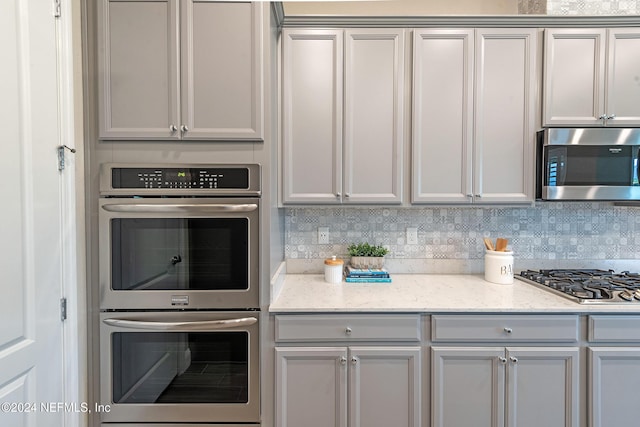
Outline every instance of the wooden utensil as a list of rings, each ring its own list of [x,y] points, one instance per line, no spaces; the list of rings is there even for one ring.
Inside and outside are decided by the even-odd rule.
[[[494,250],[502,252],[503,251],[507,251],[507,248],[508,240],[504,238],[498,238],[496,242],[496,249]]]
[[[483,238],[483,239],[486,249],[493,251],[495,250],[494,247],[493,243],[491,239],[487,237]]]

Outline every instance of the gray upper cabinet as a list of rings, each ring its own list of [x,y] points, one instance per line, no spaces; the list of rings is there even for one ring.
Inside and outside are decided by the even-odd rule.
[[[614,29],[545,29],[545,57],[543,114],[545,126],[634,126],[640,124],[640,105],[637,101],[640,97],[640,85],[638,81],[638,70],[640,66],[640,30],[618,28]]]
[[[414,31],[414,81],[412,195],[412,203],[530,203],[533,199],[533,175],[537,89],[537,29],[458,29],[452,30],[424,29]]]
[[[99,112],[99,137],[103,139],[152,140],[263,140],[262,7],[248,2],[218,2],[194,0],[102,0],[98,18]]]
[[[284,29],[283,34],[283,203],[320,203],[324,204],[401,203],[402,181],[404,110],[404,30],[384,29],[356,30],[324,30]]]

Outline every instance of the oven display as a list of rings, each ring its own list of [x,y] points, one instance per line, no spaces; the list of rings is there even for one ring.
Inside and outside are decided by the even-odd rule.
[[[245,168],[113,168],[112,173],[112,178],[111,182],[114,189],[183,189],[187,188],[204,189],[249,189],[249,170]]]

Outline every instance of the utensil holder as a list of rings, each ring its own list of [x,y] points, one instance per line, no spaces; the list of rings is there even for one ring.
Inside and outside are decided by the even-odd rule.
[[[514,257],[513,256],[513,251],[496,251],[486,250],[484,263],[485,265],[485,280],[492,283],[501,284],[512,284],[514,279],[513,268]]]

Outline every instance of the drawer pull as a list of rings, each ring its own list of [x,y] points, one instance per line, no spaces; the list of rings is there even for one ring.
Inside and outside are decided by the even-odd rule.
[[[507,334],[511,334],[513,331],[513,329],[508,327],[505,327],[504,330]]]
[[[507,363],[507,359],[504,357],[499,357],[499,360],[502,364],[506,364]]]
[[[351,327],[347,327],[345,330],[345,334],[347,335],[351,335],[352,333],[352,329]]]
[[[517,358],[512,356],[513,357],[510,357],[511,362],[514,364],[515,364],[519,361],[518,360]]]

